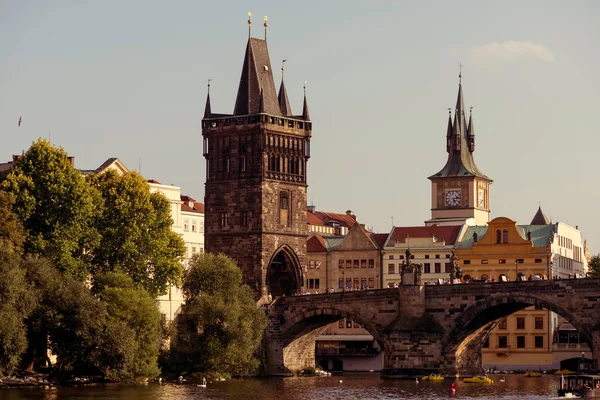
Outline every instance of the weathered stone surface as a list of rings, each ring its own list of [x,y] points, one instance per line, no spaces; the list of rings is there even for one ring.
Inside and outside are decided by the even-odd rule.
[[[314,366],[314,340],[325,325],[343,318],[353,320],[368,330],[384,349],[384,376],[401,376],[434,372],[456,376],[474,375],[482,372],[481,345],[497,319],[532,305],[537,305],[557,313],[577,328],[581,337],[591,348],[596,369],[600,352],[600,279],[560,280],[430,286],[404,286],[397,288],[279,298],[269,311],[270,324],[265,337],[267,372],[272,375],[283,374],[307,366]]]

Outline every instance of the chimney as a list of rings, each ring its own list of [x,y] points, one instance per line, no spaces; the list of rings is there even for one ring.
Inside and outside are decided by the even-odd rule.
[[[313,205],[308,205],[307,207],[307,211],[308,211],[314,214],[315,210],[315,206]]]
[[[70,163],[71,167],[75,168],[74,167],[75,157],[73,156],[69,156],[67,157]]]
[[[356,216],[351,210],[347,210],[346,213],[346,215],[350,216],[355,220],[356,220]]]

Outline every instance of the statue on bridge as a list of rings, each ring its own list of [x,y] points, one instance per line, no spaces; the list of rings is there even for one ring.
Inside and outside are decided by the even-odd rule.
[[[405,260],[402,265],[401,270],[401,285],[421,285],[422,265],[417,263],[411,263],[412,252],[407,248],[405,255]]]
[[[452,284],[454,283],[455,279],[462,279],[463,275],[463,273],[460,267],[458,262],[459,258],[456,255],[456,254],[455,250],[452,250],[452,253],[450,259],[450,265],[451,269],[450,276],[450,280]]]

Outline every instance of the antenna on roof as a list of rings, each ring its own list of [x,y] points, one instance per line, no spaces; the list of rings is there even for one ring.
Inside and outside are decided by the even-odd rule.
[[[251,14],[252,16],[251,12],[248,12],[248,28],[249,36],[248,36],[250,40],[251,34],[251,23],[252,25]]]
[[[267,32],[268,22],[267,24],[268,17],[266,16],[264,16],[264,25],[263,23],[265,34],[265,42],[267,39]]]

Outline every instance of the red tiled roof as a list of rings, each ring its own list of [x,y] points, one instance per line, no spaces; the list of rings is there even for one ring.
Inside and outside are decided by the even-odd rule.
[[[198,202],[194,202],[194,208],[199,212],[204,213],[205,210],[204,205],[203,203]]]
[[[320,252],[327,252],[327,247],[324,240],[322,236],[318,235],[313,235],[315,236],[310,237],[307,242],[307,252],[313,252],[311,253]]]
[[[386,244],[389,246],[393,246],[397,242],[404,243],[407,235],[412,238],[420,238],[436,236],[439,239],[443,239],[447,245],[454,244],[462,226],[459,225],[455,226],[430,226],[408,227],[395,227],[392,232],[390,238]]]
[[[159,184],[161,183],[153,179],[151,179],[147,181],[148,183]]]
[[[307,211],[307,223],[311,225],[324,225],[324,222],[322,221],[312,213],[309,211]]]
[[[373,233],[372,236],[373,239],[377,244],[380,248],[383,248],[387,239],[387,238],[389,235],[389,233]]]
[[[345,227],[351,228],[356,222],[355,217],[347,214],[341,214],[325,212],[317,211],[313,213],[307,210],[307,219],[309,224],[318,225],[324,225],[328,222],[337,222],[340,226]],[[313,216],[316,218],[315,223],[311,222]]]

